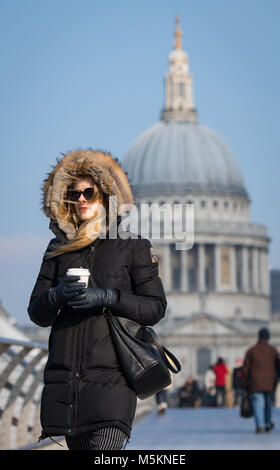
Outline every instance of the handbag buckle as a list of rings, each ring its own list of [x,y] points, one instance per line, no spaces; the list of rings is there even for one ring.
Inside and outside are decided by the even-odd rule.
[[[102,312],[105,317],[108,316],[112,315],[111,312],[108,307],[104,307],[103,305],[103,309]]]

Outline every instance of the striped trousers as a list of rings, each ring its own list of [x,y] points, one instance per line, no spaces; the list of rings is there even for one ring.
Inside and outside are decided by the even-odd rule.
[[[70,436],[66,435],[65,438],[69,450],[120,450],[124,449],[128,442],[128,437],[123,431],[116,427],[105,427],[99,429],[95,431],[90,431],[79,434],[75,436]],[[125,445],[124,444],[125,439],[127,441]]]

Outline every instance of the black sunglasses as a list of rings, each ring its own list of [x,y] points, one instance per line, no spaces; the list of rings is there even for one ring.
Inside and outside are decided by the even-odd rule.
[[[82,191],[80,190],[74,190],[72,189],[68,191],[68,198],[72,201],[78,201],[82,193],[84,197],[88,202],[93,196],[94,194],[94,189],[93,187],[89,187]]]

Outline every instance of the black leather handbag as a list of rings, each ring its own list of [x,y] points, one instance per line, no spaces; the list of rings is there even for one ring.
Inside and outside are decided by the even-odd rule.
[[[243,392],[241,399],[240,410],[240,416],[244,418],[249,418],[253,416],[253,410],[252,401],[250,393],[246,391],[247,392]]]
[[[143,400],[160,391],[171,384],[171,370],[175,375],[181,371],[181,366],[178,360],[172,353],[162,346],[156,334],[152,328],[147,326],[141,325],[134,321],[126,318],[113,315],[107,307],[103,307],[103,314],[107,320],[112,340],[114,346],[121,370],[129,386],[134,390],[138,397]],[[90,278],[92,286],[98,288],[92,273],[91,272]],[[171,362],[167,359],[170,358]]]
[[[129,386],[134,390],[138,397],[143,400],[160,391],[171,384],[171,376],[170,371],[176,374],[181,371],[181,366],[176,357],[161,344],[156,334],[152,328],[147,326],[141,325],[134,321],[123,317],[119,317],[112,314],[109,309],[105,307],[103,311],[108,323],[112,339],[122,372]]]

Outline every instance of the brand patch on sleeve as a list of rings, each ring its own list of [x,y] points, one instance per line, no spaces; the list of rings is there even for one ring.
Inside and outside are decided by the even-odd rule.
[[[155,251],[153,247],[150,247],[150,254],[152,262],[155,263],[153,262],[158,262],[158,259]]]

